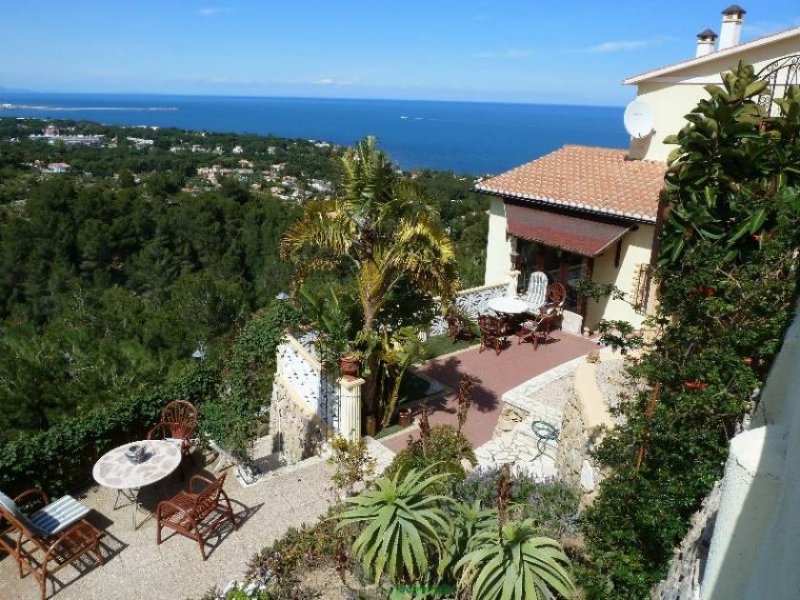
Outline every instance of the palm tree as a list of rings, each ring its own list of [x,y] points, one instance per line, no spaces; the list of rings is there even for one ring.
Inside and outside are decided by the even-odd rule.
[[[342,156],[343,172],[339,195],[333,199],[309,203],[302,218],[284,236],[281,246],[281,257],[296,264],[295,287],[313,272],[344,267],[351,269],[355,276],[363,318],[361,329],[366,338],[377,332],[381,310],[393,291],[400,285],[409,285],[422,295],[439,296],[445,303],[454,297],[458,284],[455,250],[452,242],[438,222],[434,204],[423,196],[415,182],[398,176],[385,153],[377,150],[375,137],[368,137]],[[374,375],[377,371],[377,358],[366,356],[371,381],[366,389],[367,414],[376,414]]]

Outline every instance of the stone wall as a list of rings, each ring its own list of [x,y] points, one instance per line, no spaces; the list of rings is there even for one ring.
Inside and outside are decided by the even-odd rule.
[[[561,479],[582,491],[581,506],[589,506],[596,495],[598,486],[603,477],[602,473],[591,455],[602,439],[602,428],[611,424],[611,416],[608,411],[607,404],[600,391],[596,379],[596,364],[585,361],[575,369],[575,392],[564,408],[564,413],[558,443],[558,450],[555,463]]]
[[[711,492],[704,501],[701,509],[692,517],[689,531],[679,546],[674,551],[667,576],[653,589],[652,600],[695,600],[700,597],[700,584],[720,502],[721,492],[721,484],[717,482]]]
[[[274,450],[282,453],[285,464],[293,464],[316,454],[318,450],[328,437],[328,429],[322,420],[305,400],[297,396],[293,388],[277,374],[273,384],[272,399],[270,411],[270,432],[273,437],[275,446]]]

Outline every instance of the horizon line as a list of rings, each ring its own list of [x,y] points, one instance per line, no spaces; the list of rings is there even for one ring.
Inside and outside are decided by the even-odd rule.
[[[173,93],[163,92],[129,91],[102,92],[96,91],[40,91],[21,88],[7,88],[0,86],[0,98],[4,93],[15,94],[58,95],[136,96],[186,97],[209,98],[230,98],[241,99],[245,98],[262,99],[307,100],[364,101],[391,102],[423,102],[444,103],[477,104],[521,105],[534,106],[569,106],[595,108],[624,108],[626,104],[608,104],[582,103],[571,101],[558,102],[554,101],[488,100],[411,98],[373,97],[323,96],[287,95],[228,94],[200,93]]]

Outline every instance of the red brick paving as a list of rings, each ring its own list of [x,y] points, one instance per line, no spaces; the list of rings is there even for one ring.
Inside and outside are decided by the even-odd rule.
[[[440,382],[452,390],[457,390],[462,374],[469,374],[479,379],[473,388],[472,405],[463,431],[474,448],[490,440],[502,409],[501,397],[507,391],[548,370],[597,348],[595,342],[563,332],[555,332],[553,341],[539,346],[535,352],[530,343],[518,344],[515,335],[498,356],[491,348],[479,354],[477,346],[456,355],[434,359],[419,368],[419,372]],[[432,425],[443,424],[457,425],[457,404],[454,392],[438,400],[429,402],[429,418]],[[406,447],[408,436],[398,436],[382,443],[396,453]],[[418,418],[418,409],[413,416]]]

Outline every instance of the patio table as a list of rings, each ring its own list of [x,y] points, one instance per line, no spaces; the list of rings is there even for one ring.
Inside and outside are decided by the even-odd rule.
[[[145,440],[125,444],[107,452],[98,460],[93,469],[93,478],[99,485],[117,490],[113,510],[118,508],[117,504],[121,495],[130,501],[133,507],[132,520],[134,531],[137,527],[136,514],[139,508],[138,495],[141,488],[155,483],[167,477],[181,464],[181,445],[173,441],[159,440]],[[126,456],[126,451],[133,444],[144,446],[144,459],[138,463],[131,462]]]
[[[528,303],[513,297],[500,297],[491,299],[487,302],[487,306],[495,312],[510,315],[520,315],[529,311],[529,307]]]

